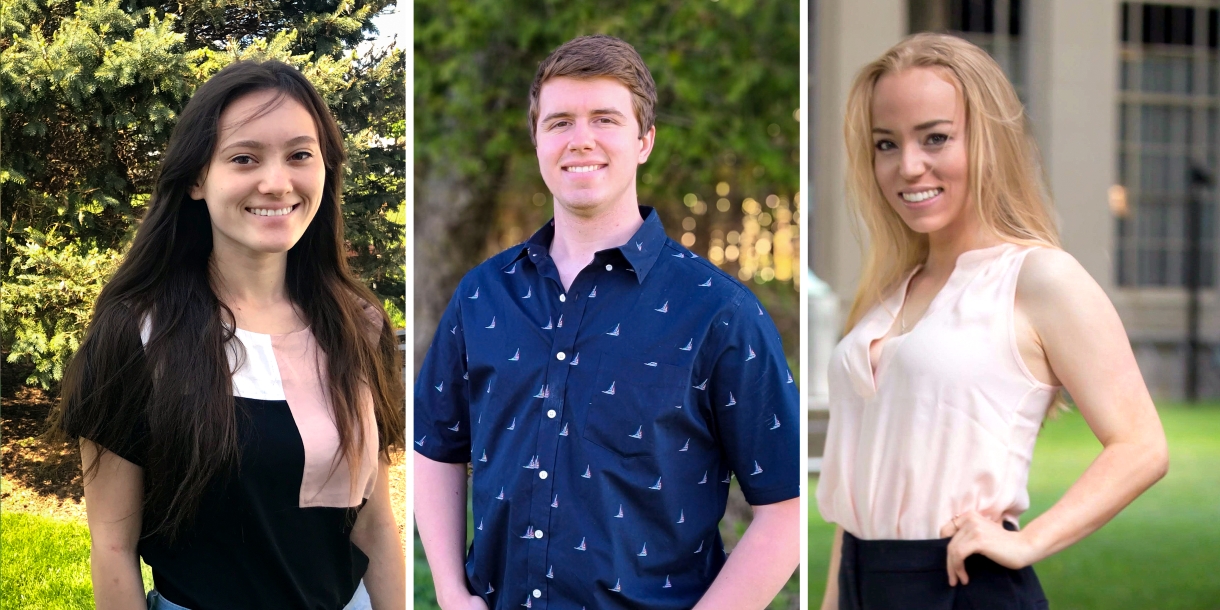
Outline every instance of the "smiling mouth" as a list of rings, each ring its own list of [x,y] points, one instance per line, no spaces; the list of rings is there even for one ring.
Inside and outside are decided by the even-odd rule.
[[[254,215],[266,217],[275,217],[287,215],[297,208],[300,204],[293,204],[293,205],[280,208],[246,208],[246,211]]]
[[[935,197],[943,192],[943,188],[935,188],[916,192],[903,192],[899,194],[905,202],[912,203],[919,203]]]
[[[575,166],[567,167],[563,168],[563,171],[573,173],[585,173],[595,171],[607,166],[604,164],[593,164],[595,165]]]

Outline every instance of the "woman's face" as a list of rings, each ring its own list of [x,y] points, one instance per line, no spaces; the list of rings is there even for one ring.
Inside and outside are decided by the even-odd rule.
[[[912,68],[882,76],[875,84],[872,109],[875,178],[888,203],[911,229],[919,233],[933,234],[960,229],[969,224],[974,214],[969,212],[967,131],[964,103],[956,87],[940,72],[926,68]]]
[[[278,92],[269,90],[247,94],[231,102],[221,113],[216,145],[210,162],[190,192],[192,199],[205,200],[212,224],[214,256],[224,259],[234,255],[250,258],[287,252],[300,238],[318,210],[325,184],[325,170],[315,121],[305,107],[289,96],[283,96],[270,111],[264,107],[278,96]]]

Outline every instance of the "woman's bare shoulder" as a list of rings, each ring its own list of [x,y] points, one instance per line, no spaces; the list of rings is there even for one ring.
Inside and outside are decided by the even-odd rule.
[[[1027,254],[1017,281],[1017,301],[1022,310],[1036,322],[1039,318],[1043,318],[1086,313],[1100,307],[1112,308],[1108,297],[1095,280],[1073,255],[1061,249],[1044,247],[1034,249]]]

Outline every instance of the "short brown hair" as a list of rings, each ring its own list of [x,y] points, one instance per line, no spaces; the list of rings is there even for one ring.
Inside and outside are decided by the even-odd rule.
[[[649,70],[636,50],[623,40],[607,35],[590,35],[576,38],[563,44],[552,52],[540,65],[530,89],[528,116],[531,140],[536,146],[536,127],[539,116],[539,98],[542,85],[551,78],[566,77],[585,79],[606,76],[613,78],[625,86],[632,94],[634,115],[640,127],[640,137],[644,136],[655,123],[656,87]]]

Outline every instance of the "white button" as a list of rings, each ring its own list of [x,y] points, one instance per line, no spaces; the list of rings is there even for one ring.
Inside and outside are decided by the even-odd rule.
[[[541,479],[545,479],[548,477],[548,473],[544,470],[539,472],[539,476]]]
[[[556,417],[556,411],[552,409],[553,410],[548,410],[547,414],[548,418],[552,418],[552,419]]]
[[[566,359],[566,355],[565,353],[561,351],[556,354],[556,358],[560,361],[564,361]]]
[[[543,538],[544,534],[544,533],[541,529],[537,529],[534,533],[535,539],[539,539]]]
[[[566,302],[566,295],[562,294],[559,296],[559,300],[562,302]]]
[[[613,268],[614,267],[610,264],[608,264],[604,267],[607,271],[611,271]]]
[[[541,596],[541,591],[537,589],[533,590],[532,594],[534,598],[540,598]]]

